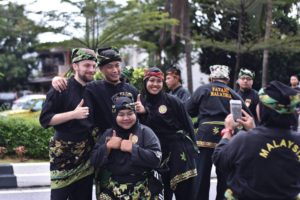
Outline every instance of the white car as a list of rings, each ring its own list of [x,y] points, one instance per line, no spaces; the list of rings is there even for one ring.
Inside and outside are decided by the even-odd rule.
[[[46,95],[44,94],[29,94],[31,95],[26,95],[21,97],[13,102],[12,109],[13,110],[25,110],[30,109],[38,102],[44,102],[46,98]]]

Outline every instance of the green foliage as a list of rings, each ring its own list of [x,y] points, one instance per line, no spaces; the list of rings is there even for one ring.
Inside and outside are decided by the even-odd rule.
[[[29,57],[25,58],[26,54],[34,52],[35,45],[37,44],[37,34],[48,31],[49,29],[35,25],[33,21],[27,18],[25,15],[24,7],[22,6],[11,3],[6,4],[0,4],[0,69],[0,73],[5,75],[1,76],[0,83],[0,90],[5,90],[14,89],[17,87],[21,87],[27,82],[27,78],[30,72],[34,67],[34,59]]]
[[[49,140],[53,133],[54,132],[52,128],[48,129],[45,129],[41,127],[37,119],[38,118],[26,118],[0,117],[0,146],[3,146],[7,148],[9,154],[14,154],[14,148],[20,146],[24,146],[27,150],[26,156],[32,158],[39,158],[41,159],[48,158],[48,152]]]
[[[130,80],[130,83],[135,86],[138,90],[139,91],[141,92],[143,89],[143,82],[144,72],[145,68],[143,67],[136,67],[138,68],[134,68],[134,70],[132,74],[132,76]]]

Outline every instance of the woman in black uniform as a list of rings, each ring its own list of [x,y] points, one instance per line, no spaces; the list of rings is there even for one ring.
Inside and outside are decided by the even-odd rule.
[[[145,71],[144,82],[145,93],[141,102],[137,101],[136,105],[138,113],[144,113],[144,116],[141,116],[141,121],[152,129],[156,134],[161,142],[163,162],[162,161],[161,172],[162,178],[164,185],[164,196],[165,200],[171,200],[174,192],[177,200],[187,199],[191,200],[195,199],[194,194],[195,177],[197,173],[195,161],[195,157],[198,155],[197,148],[195,148],[195,137],[192,122],[182,102],[174,96],[168,94],[163,91],[163,85],[164,75],[160,69],[155,67]]]
[[[116,94],[113,98],[113,108],[112,110],[114,119],[113,124],[113,128],[107,129],[95,146],[92,155],[91,161],[95,168],[100,170],[101,177],[100,178],[100,194],[97,199],[106,200],[125,199],[123,200],[157,199],[158,197],[152,189],[156,186],[151,181],[153,177],[152,170],[158,167],[161,160],[161,148],[158,138],[150,128],[139,123],[136,116],[134,102],[131,98]]]

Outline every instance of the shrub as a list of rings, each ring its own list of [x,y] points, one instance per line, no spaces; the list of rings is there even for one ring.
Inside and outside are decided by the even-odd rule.
[[[42,128],[36,118],[31,118],[9,117],[0,117],[0,146],[6,147],[9,155],[15,154],[14,148],[20,146],[24,146],[27,150],[26,155],[31,158],[35,158],[44,159],[48,158],[48,147],[50,138],[53,134],[54,130],[52,128],[48,129]]]

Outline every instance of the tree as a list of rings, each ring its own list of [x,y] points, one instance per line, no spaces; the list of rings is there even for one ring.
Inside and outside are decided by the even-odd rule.
[[[23,6],[18,5],[11,3],[7,3],[9,4],[0,5],[0,70],[0,74],[5,74],[0,81],[0,90],[9,90],[23,87],[27,81],[27,78],[31,70],[35,67],[34,63],[34,59],[27,56],[26,55],[34,52],[37,42],[37,34],[48,31],[49,29],[39,26],[35,25],[33,21],[28,19],[25,15],[24,8]]]

